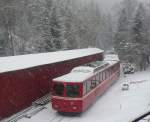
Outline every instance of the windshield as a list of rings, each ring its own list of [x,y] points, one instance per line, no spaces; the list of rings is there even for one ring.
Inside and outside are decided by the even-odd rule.
[[[53,88],[53,92],[54,94],[59,96],[63,96],[64,91],[64,87],[63,83],[55,83]]]
[[[76,85],[70,85],[68,84],[66,88],[68,90],[66,92],[68,93],[66,93],[68,97],[79,97],[79,85],[74,84]]]

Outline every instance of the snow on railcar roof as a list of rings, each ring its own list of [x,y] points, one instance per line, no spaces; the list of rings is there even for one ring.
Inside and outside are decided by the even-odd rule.
[[[63,51],[51,52],[47,53],[31,54],[15,56],[4,57],[0,57],[0,65],[1,63],[0,69],[0,73],[5,72],[13,71],[23,69],[29,68],[41,65],[49,64],[53,63],[67,60],[77,58],[94,54],[101,53],[103,52],[103,50],[96,48],[86,48],[84,49],[69,50]]]
[[[84,81],[88,78],[93,75],[94,71],[94,67],[84,66],[79,66],[74,68],[73,68],[70,73],[67,74],[56,78],[54,79],[53,80],[57,82],[57,81],[68,82],[80,82]]]
[[[102,70],[107,67],[114,64],[118,61],[119,61],[119,60],[118,56],[113,54],[114,55],[110,54],[112,55],[105,56],[104,61],[97,61],[86,64],[82,66],[80,66],[73,68],[71,72],[65,75],[58,77],[54,79],[53,78],[54,82],[60,82],[58,81],[63,82],[82,82],[89,78],[90,77],[95,73]]]
[[[112,65],[119,61],[119,58],[117,54],[108,54],[104,56],[104,61],[105,61]]]
[[[106,54],[104,57],[104,61],[119,61],[119,58],[117,54]]]
[[[76,73],[80,73],[78,72],[85,73],[93,73],[94,69],[93,67],[85,66],[79,66],[74,68],[73,68],[71,72]]]
[[[57,81],[60,82],[58,81],[67,82],[81,82],[85,81],[85,80],[93,75],[93,72],[89,71],[90,72],[84,72],[83,68],[82,66],[82,71],[78,71],[74,72],[74,71],[62,76],[58,77],[54,79],[53,80],[57,82]],[[84,70],[87,71],[88,67]],[[92,68],[91,69],[92,71]]]
[[[106,64],[110,65],[106,62],[102,61],[95,61],[97,62],[93,62],[83,65],[84,66],[80,66],[73,68],[71,72],[65,75],[58,77],[54,79],[53,80],[57,82],[57,81],[68,82],[82,82],[84,81],[90,77],[95,73],[98,71],[102,70],[104,67],[102,66],[106,66]],[[96,72],[94,71],[98,68],[99,68]]]

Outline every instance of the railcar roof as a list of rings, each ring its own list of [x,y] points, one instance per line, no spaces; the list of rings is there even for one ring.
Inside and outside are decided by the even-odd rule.
[[[54,79],[53,80],[57,82],[59,81],[62,82],[80,82],[85,81],[85,80],[93,75],[93,73],[89,72],[88,73],[78,72],[71,72],[67,74]]]
[[[84,66],[80,66],[73,68],[71,72],[74,73],[80,73],[78,72],[85,73],[93,73],[94,67]]]
[[[118,55],[114,54],[107,54],[106,56],[105,54],[104,61],[119,61],[119,59]]]
[[[15,56],[4,57],[0,57],[0,73],[5,72],[13,71],[17,70],[24,69],[41,65],[49,64],[63,61],[71,59],[73,59],[81,57],[88,56],[93,54],[102,53],[103,51],[97,48],[86,48],[84,49],[69,50],[63,51],[51,52],[47,53],[31,54]]]
[[[82,66],[80,66],[73,68],[71,72],[65,75],[58,77],[54,79],[53,78],[54,82],[60,82],[58,81],[63,82],[82,82],[89,78],[95,73],[94,71],[98,68],[100,68],[96,71],[100,71],[102,70],[108,66],[112,65],[119,61],[119,58],[117,58],[117,55],[113,55],[112,57],[116,57],[111,59],[110,57],[111,57],[112,54],[108,56],[109,58],[105,58],[104,61],[98,61],[89,63]]]
[[[119,61],[119,59],[118,55],[114,54],[108,54],[104,56],[104,61],[106,61],[111,65],[112,65]]]
[[[92,66],[88,66],[84,65],[86,66],[80,66],[73,68],[71,72],[65,75],[58,77],[52,80],[54,80],[55,83],[55,81],[57,82],[61,81],[59,82],[82,82],[91,77],[95,72],[94,73],[95,67],[91,65]],[[102,60],[101,64],[103,62]],[[92,64],[91,62],[90,64]]]

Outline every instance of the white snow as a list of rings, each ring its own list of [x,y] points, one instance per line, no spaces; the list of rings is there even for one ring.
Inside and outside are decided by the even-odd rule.
[[[50,64],[53,63],[67,60],[81,57],[99,53],[103,52],[103,51],[97,48],[86,48],[84,49],[79,49],[73,50],[61,51],[45,53],[33,54],[23,55],[17,56],[1,57],[0,58],[0,73],[5,72],[12,71],[16,70],[29,68],[32,67],[46,64]]]
[[[87,66],[80,66],[73,68],[71,72],[65,75],[58,77],[54,79],[53,80],[53,81],[58,82],[58,81],[61,82],[61,81],[64,82],[83,82],[89,78],[93,75],[94,75],[95,72],[94,71],[96,67],[104,66],[102,65],[107,64],[108,64],[107,67],[110,66],[116,63],[116,62],[113,58],[112,62],[111,60],[108,60],[108,61],[104,59],[106,61],[97,61],[97,64],[92,66],[96,66],[95,67]],[[103,70],[104,70],[104,68],[107,68],[105,67],[103,68],[98,71]],[[94,64],[94,62],[92,63]]]
[[[68,82],[81,82],[85,81],[85,80],[93,75],[93,72],[94,68],[87,66],[78,66],[80,67],[75,67],[71,72],[65,75],[58,77],[52,80],[56,82],[59,81],[60,81],[65,82],[63,81]]]
[[[94,68],[93,67],[85,66],[79,66],[74,68],[73,68],[71,72],[74,73],[80,73],[78,72],[87,73],[91,73],[89,72],[93,73]]]
[[[109,61],[109,60],[111,61],[115,60],[113,61],[119,61],[119,59],[118,55],[114,54],[107,54],[106,56],[105,54],[104,60]]]
[[[92,76],[93,73],[84,73],[78,72],[74,73],[76,72],[71,73],[73,72],[69,73],[60,77],[53,79],[53,81],[57,81],[55,82],[60,81],[65,82],[63,81],[68,82],[80,82],[84,81],[91,76]],[[80,76],[80,77],[79,78],[79,76]]]
[[[150,110],[150,69],[142,72],[138,72],[134,74],[128,75],[126,75],[126,77],[121,76],[119,80],[110,88],[105,93],[105,94],[98,99],[96,103],[91,106],[86,112],[78,116],[69,117],[60,115],[55,111],[51,109],[51,104],[46,105],[47,109],[45,109],[32,117],[32,118],[29,119],[25,118],[22,119],[18,122],[57,122],[61,119],[61,122],[129,122],[133,119],[146,111]],[[128,82],[130,86],[129,85],[129,90],[122,91],[121,89],[123,82]]]

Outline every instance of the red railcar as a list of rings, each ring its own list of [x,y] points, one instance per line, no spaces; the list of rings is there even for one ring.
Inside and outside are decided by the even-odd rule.
[[[21,110],[31,105],[33,101],[49,93],[51,87],[51,83],[52,79],[61,75],[68,73],[72,68],[80,65],[86,63],[98,60],[102,60],[103,58],[103,51],[99,49],[95,48],[85,48],[87,49],[82,49],[53,52],[47,53],[33,54],[17,56],[3,57],[0,58],[0,65],[1,63],[0,70],[0,120]]]
[[[120,74],[120,64],[118,58],[114,60],[115,59],[108,60],[108,57],[106,60],[102,61],[98,61],[87,64],[86,65],[77,67],[73,69],[70,73],[57,78],[53,79],[52,88],[52,108],[58,111],[58,112],[73,113],[80,113],[85,111],[91,105],[95,102],[97,98],[103,94],[118,78]],[[114,57],[116,57],[116,55],[113,56]],[[112,55],[111,54],[111,59],[112,57]]]

